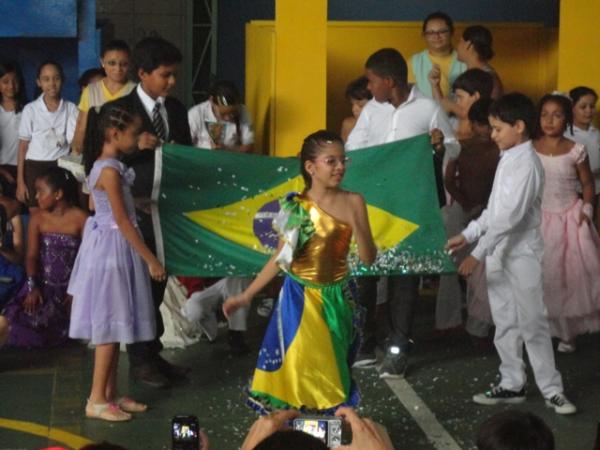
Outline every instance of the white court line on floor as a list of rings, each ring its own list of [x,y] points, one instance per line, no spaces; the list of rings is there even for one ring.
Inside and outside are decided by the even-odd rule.
[[[385,381],[408,412],[423,431],[436,450],[461,450],[461,448],[450,434],[446,430],[431,411],[405,379],[386,379]]]

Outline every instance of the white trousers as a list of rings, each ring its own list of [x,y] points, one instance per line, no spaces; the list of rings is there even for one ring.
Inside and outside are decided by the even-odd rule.
[[[528,248],[524,248],[517,253],[506,256],[500,260],[495,254],[486,258],[486,268],[487,284],[492,316],[496,329],[494,342],[500,358],[501,387],[514,391],[522,390],[526,382],[525,364],[523,358],[523,345],[525,345],[537,385],[545,398],[549,398],[558,393],[564,392],[561,376],[556,367],[543,297],[541,259],[541,255]]]
[[[182,315],[191,322],[197,322],[207,336],[212,342],[217,336],[218,331],[217,322],[217,311],[228,297],[241,293],[251,282],[253,278],[233,277],[226,277],[209,287],[201,291],[193,293],[181,309]],[[230,330],[239,331],[246,331],[247,327],[247,319],[249,307],[239,308],[228,320]]]

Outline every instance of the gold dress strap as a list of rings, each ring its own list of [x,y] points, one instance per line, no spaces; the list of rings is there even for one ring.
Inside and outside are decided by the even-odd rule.
[[[302,195],[300,199],[304,208],[308,211],[316,231],[295,256],[290,268],[292,274],[307,281],[319,284],[329,284],[341,281],[345,278],[348,272],[347,259],[353,232],[352,227],[348,224],[335,218],[323,210],[315,203]]]

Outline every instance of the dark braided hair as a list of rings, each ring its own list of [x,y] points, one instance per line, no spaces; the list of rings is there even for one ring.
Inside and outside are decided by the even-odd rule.
[[[50,167],[41,174],[36,177],[36,180],[44,180],[54,193],[55,192],[62,191],[65,202],[72,206],[78,206],[79,204],[78,183],[74,176],[66,169],[59,167]]]
[[[132,110],[114,102],[110,102],[103,105],[97,114],[95,108],[91,108],[88,114],[88,123],[84,140],[83,161],[86,174],[88,176],[94,164],[100,155],[106,139],[106,132],[111,128],[115,128],[120,131],[124,131],[133,122],[137,116]]]
[[[300,168],[305,184],[307,190],[312,186],[312,179],[310,175],[306,170],[305,165],[306,161],[314,161],[322,149],[322,147],[333,143],[337,143],[343,148],[344,144],[341,138],[338,134],[325,130],[319,130],[305,138],[300,153],[300,161],[301,163]]]

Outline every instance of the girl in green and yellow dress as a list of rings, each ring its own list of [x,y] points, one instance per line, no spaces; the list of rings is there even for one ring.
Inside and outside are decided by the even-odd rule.
[[[302,194],[292,193],[280,201],[281,209],[273,224],[281,237],[278,249],[255,279],[244,292],[228,299],[223,306],[223,311],[227,317],[240,307],[249,305],[253,297],[283,270],[286,276],[281,292],[259,352],[257,365],[249,389],[249,404],[263,414],[275,409],[294,408],[317,413],[330,413],[340,406],[356,406],[361,398],[351,377],[350,368],[359,343],[357,306],[352,298],[347,259],[352,238],[356,241],[359,259],[367,265],[374,261],[376,250],[371,234],[365,201],[360,194],[349,192],[340,188],[348,160],[340,137],[327,131],[318,131],[305,138],[300,155],[302,173],[306,187]]]

